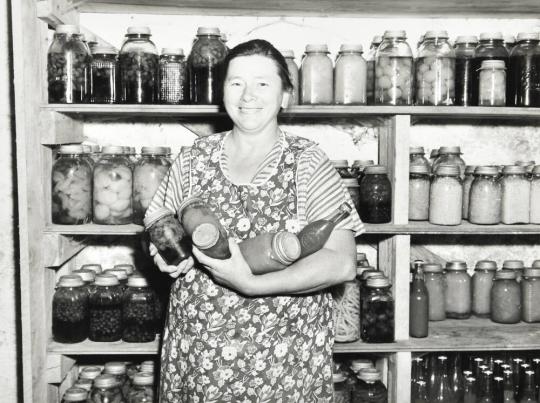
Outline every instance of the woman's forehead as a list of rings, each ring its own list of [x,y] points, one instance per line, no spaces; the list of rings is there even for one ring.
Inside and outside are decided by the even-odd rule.
[[[230,61],[227,71],[227,75],[230,76],[235,75],[240,73],[255,76],[279,75],[277,66],[274,60],[266,56],[258,55],[248,55],[246,56],[240,56],[236,57]]]

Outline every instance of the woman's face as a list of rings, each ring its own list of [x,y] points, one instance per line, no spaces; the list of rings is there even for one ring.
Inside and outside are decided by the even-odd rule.
[[[270,58],[258,55],[236,57],[230,62],[224,84],[224,105],[226,110],[237,128],[247,133],[257,133],[277,122],[277,116],[281,106],[285,106],[289,95],[283,90],[281,78],[278,74],[278,69],[274,61]]]

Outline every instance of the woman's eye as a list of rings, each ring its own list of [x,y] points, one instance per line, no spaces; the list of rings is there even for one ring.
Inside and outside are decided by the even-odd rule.
[[[268,83],[264,82],[259,82],[259,86],[265,87],[268,86]]]

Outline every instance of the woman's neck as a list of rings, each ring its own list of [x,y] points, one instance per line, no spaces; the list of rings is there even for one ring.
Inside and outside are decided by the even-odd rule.
[[[258,133],[246,133],[234,127],[229,137],[228,145],[226,144],[227,153],[230,157],[233,153],[236,157],[246,156],[251,158],[262,155],[266,155],[272,148],[280,136],[281,131],[277,125],[268,128]]]

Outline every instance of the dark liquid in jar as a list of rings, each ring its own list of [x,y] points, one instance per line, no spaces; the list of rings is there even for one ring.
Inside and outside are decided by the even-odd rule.
[[[370,301],[364,300],[362,308],[361,331],[361,337],[363,341],[374,343],[394,342],[394,303],[391,301]]]
[[[122,99],[124,103],[137,103],[149,104],[157,102],[157,87],[158,59],[157,55],[149,54],[126,53],[119,56],[119,62],[121,75]]]
[[[473,69],[472,58],[456,58],[455,65],[455,101],[457,106],[468,106],[473,105],[472,101],[473,97]]]
[[[220,65],[213,65],[215,66],[193,67],[190,68],[190,79],[191,101],[195,104],[220,104],[222,100],[221,92],[222,80],[220,72]]]
[[[135,301],[131,300],[124,306],[123,319],[123,326],[122,339],[127,342],[146,342],[153,341],[155,338],[156,329],[155,322],[155,303],[149,300],[145,301]]]
[[[73,62],[72,61],[73,68],[69,69],[64,54],[48,54],[48,99],[49,103],[81,103],[85,102],[87,85],[87,60],[85,55],[79,54],[72,54]]]
[[[540,106],[540,55],[536,56],[529,56],[522,55],[511,57],[507,80],[509,81],[508,106]]]
[[[90,309],[90,326],[89,339],[93,341],[107,342],[120,340],[122,336],[122,307],[120,303],[114,303],[109,305],[93,306]]]
[[[65,343],[77,343],[85,340],[88,336],[88,310],[86,303],[80,302],[69,301],[69,303],[59,303],[53,300],[52,328],[53,338],[56,342]]]
[[[92,65],[91,70],[91,79],[90,83],[91,99],[91,103],[115,103],[117,100],[117,91],[116,87],[117,79],[117,69],[112,66],[107,66],[105,62],[100,65]]]

